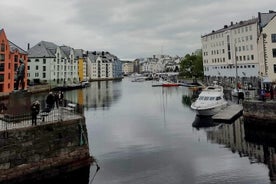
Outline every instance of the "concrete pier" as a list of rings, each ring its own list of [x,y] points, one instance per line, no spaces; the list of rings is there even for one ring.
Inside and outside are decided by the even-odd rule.
[[[242,105],[235,104],[231,104],[221,111],[213,116],[212,117],[213,120],[217,122],[230,122],[236,118],[242,115],[243,109]]]

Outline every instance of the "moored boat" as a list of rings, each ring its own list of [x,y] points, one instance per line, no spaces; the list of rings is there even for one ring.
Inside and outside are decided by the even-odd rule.
[[[169,83],[163,83],[162,86],[165,87],[175,87],[180,85],[177,83],[171,83],[167,82]]]
[[[228,102],[224,99],[223,87],[218,85],[213,85],[215,86],[209,86],[202,90],[202,91],[197,99],[193,104],[192,102],[191,108],[195,110],[197,114],[198,115],[207,116],[211,116],[217,113],[227,106]]]

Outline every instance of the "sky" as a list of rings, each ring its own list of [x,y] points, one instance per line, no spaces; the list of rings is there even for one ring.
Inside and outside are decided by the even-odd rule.
[[[26,51],[28,43],[31,47],[42,41],[47,41],[52,42],[58,45],[65,45],[77,49],[82,49],[92,51],[107,51],[115,55],[121,59],[132,59],[150,57],[154,55],[163,54],[174,56],[184,56],[193,52],[201,48],[201,36],[209,33],[213,30],[221,29],[225,25],[230,25],[230,21],[237,22],[243,20],[247,20],[258,16],[258,12],[266,13],[270,10],[276,11],[276,0],[163,0],[0,0],[0,29],[4,29],[8,39]]]

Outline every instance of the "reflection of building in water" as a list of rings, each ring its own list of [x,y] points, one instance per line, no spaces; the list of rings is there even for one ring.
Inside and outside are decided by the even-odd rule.
[[[121,91],[119,90],[117,90],[117,86],[121,84],[120,82],[112,81],[99,81],[95,82],[92,82],[90,87],[89,88],[85,88],[84,91],[85,95],[84,96],[87,108],[106,108],[110,107],[112,102],[116,101],[121,95],[119,92]]]
[[[275,151],[276,146],[271,144],[271,142],[276,143],[276,136],[273,136],[274,139],[267,139],[268,135],[264,132],[259,132],[258,136],[258,130],[251,131],[244,128],[244,125],[242,117],[231,124],[222,124],[214,128],[208,129],[207,134],[207,139],[213,142],[224,145],[228,148],[234,153],[238,153],[242,157],[247,156],[251,163],[263,163],[267,165],[269,169],[269,175],[271,180],[274,181],[276,178],[276,149]],[[258,138],[264,139],[266,140],[258,140]]]
[[[78,104],[83,105],[84,105],[84,101],[83,90],[79,90],[78,89],[77,94],[78,102],[77,100]]]

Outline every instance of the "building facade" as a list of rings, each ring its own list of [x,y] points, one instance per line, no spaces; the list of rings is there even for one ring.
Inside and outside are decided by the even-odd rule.
[[[28,64],[28,78],[29,82],[39,83],[44,82],[52,83],[52,81],[56,81],[57,80],[59,76],[56,70],[58,71],[59,69],[59,65],[58,67],[59,60],[56,59],[56,57],[57,45],[51,42],[42,41],[37,44],[28,50],[28,57],[29,55]]]
[[[275,18],[275,12],[272,11],[267,14],[259,13],[258,18],[253,18],[249,20],[237,22],[235,23],[231,22],[230,25],[225,25],[223,28],[212,32],[201,37],[203,61],[204,74],[206,82],[217,80],[225,82],[233,86],[238,82],[244,84],[253,83],[256,85],[266,77],[267,77],[272,81],[276,81],[276,65],[274,73],[274,66],[276,55],[276,48],[275,51],[275,59],[273,56],[273,50],[276,46],[272,40],[272,39],[276,39]]]
[[[102,80],[113,79],[122,78],[123,73],[122,70],[122,64],[120,60],[115,56],[107,52],[101,51],[103,52],[97,52],[96,51],[88,53],[88,65],[87,63],[88,71],[88,75],[90,78],[90,80]]]
[[[16,72],[19,65],[19,59],[23,59],[24,60],[25,68],[25,79],[24,77],[25,89],[27,86],[27,67],[28,67],[27,63],[28,57],[27,52],[22,49],[7,39],[4,29],[0,29],[0,92],[11,92],[15,89],[14,88],[16,77]]]
[[[276,82],[276,16],[276,12],[271,11],[268,13],[259,13],[258,15],[260,30],[260,34],[259,38],[260,46],[259,48],[260,52],[260,59],[262,62],[262,66],[261,75],[268,78],[271,82],[272,81]]]
[[[236,79],[240,80],[244,80],[248,77],[257,77],[260,70],[260,65],[258,59],[258,50],[257,41],[259,33],[258,30],[258,21],[256,18],[246,21],[241,21],[238,23],[233,24],[233,21],[229,26],[225,24],[224,28],[216,31],[213,31],[209,34],[202,36],[202,47],[203,61],[204,75],[207,81],[212,77],[216,77],[220,80],[222,78],[227,78],[229,83],[234,83]]]

